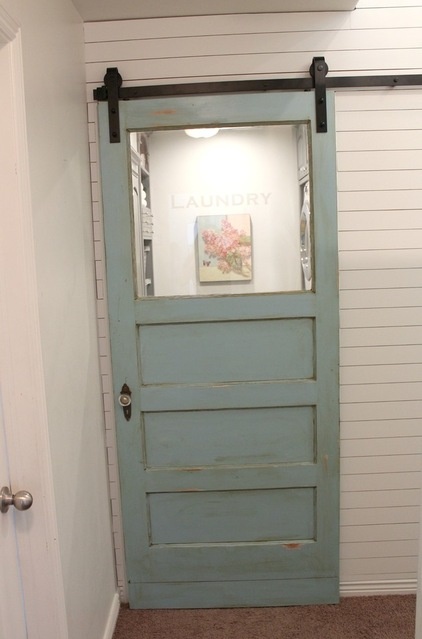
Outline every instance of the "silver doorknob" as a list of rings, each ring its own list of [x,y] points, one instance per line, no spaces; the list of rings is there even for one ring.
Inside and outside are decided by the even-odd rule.
[[[17,510],[22,511],[29,509],[32,505],[33,501],[33,497],[29,492],[24,490],[20,491],[13,495],[8,487],[5,486],[0,489],[0,513],[6,513],[10,506],[14,506]]]
[[[130,394],[126,393],[121,393],[119,396],[118,401],[121,406],[124,407],[130,406],[132,401],[131,398]]]

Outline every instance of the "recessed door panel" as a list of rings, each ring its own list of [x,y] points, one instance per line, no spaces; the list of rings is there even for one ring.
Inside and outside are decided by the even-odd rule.
[[[313,377],[314,365],[313,320],[308,319],[299,319],[259,321],[225,322],[145,326],[139,329],[139,347],[141,376],[143,384],[193,384],[198,383],[308,379]]]
[[[219,544],[281,541],[294,539],[309,540],[314,539],[314,489],[309,488],[267,490],[210,491],[205,495],[200,492],[160,493],[149,495],[149,503],[151,538],[151,544]]]
[[[245,465],[282,464],[295,462],[314,463],[315,457],[315,414],[314,407],[301,407],[195,411],[175,411],[156,413],[144,413],[145,466],[150,469],[167,467],[172,468]]]

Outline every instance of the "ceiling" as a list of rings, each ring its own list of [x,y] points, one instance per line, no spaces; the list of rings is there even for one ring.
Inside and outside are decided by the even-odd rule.
[[[289,12],[322,11],[350,11],[356,7],[358,0],[117,0],[72,0],[84,22],[90,22],[120,20],[144,18],[186,16],[212,15],[221,14]]]

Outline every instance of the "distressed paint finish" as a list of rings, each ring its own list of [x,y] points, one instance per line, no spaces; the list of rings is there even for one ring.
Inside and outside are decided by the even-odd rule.
[[[291,462],[314,463],[315,445],[314,410],[308,406],[296,407],[225,410],[178,411],[143,413],[146,468],[155,468],[166,467],[179,468],[186,467],[235,466],[247,463],[251,465],[287,463]],[[258,423],[260,438],[255,438]],[[241,435],[242,446],[238,446]],[[230,422],[230,429],[225,425]]]
[[[203,384],[236,382],[303,379],[312,379],[314,370],[314,327],[311,318],[252,321],[248,319],[228,322],[209,322],[182,324],[171,324],[141,327],[139,331],[139,354],[143,385],[160,384]],[[191,357],[186,357],[186,352],[190,352]]]
[[[112,358],[116,399],[124,381],[132,388],[132,420],[126,423],[120,407],[116,405],[127,566],[131,607],[189,607],[281,605],[338,601],[338,320],[336,199],[333,118],[327,135],[315,134],[313,94],[286,93],[239,96],[206,96],[121,103],[121,144],[109,145],[106,105],[100,105],[100,133]],[[135,300],[132,266],[127,130],[211,125],[291,122],[311,121],[312,134],[315,264],[316,292],[205,298],[172,298]],[[198,357],[211,359],[215,363],[199,371]],[[176,442],[183,443],[178,460]],[[238,348],[242,341],[249,349]]]

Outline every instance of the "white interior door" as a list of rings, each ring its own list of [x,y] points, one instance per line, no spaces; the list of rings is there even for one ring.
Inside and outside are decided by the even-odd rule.
[[[16,534],[15,510],[11,507],[7,513],[0,513],[0,593],[0,637],[8,638],[23,639],[27,637],[26,624]],[[14,169],[13,152],[13,129],[10,125],[13,117],[13,94],[11,74],[11,45],[0,47],[0,76],[2,83],[6,88],[2,98],[5,119],[0,127],[3,142],[0,154],[0,181],[2,185],[1,207],[2,229],[5,228],[6,216],[14,210],[13,203],[14,197],[13,188],[7,188],[5,184],[11,184],[10,180]],[[4,486],[11,487],[11,482],[6,435],[6,430],[3,392],[3,381],[8,375],[3,357],[0,366],[0,489]],[[0,314],[0,331],[5,338],[7,320],[4,308],[8,301],[2,296],[7,292],[0,286],[3,310]],[[1,264],[0,285],[7,276],[7,265],[2,260]]]

